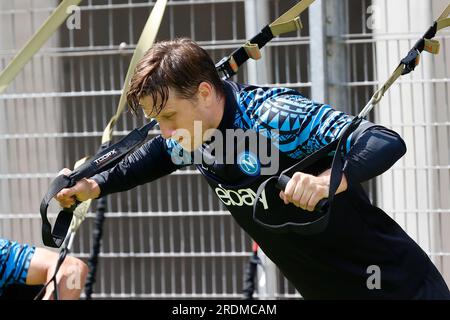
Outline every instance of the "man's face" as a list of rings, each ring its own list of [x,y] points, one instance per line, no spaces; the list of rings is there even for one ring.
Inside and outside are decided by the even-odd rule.
[[[146,118],[153,118],[158,121],[161,131],[162,136],[167,139],[172,138],[178,142],[185,150],[192,151],[198,148],[203,142],[203,133],[207,128],[208,122],[206,108],[197,97],[191,100],[183,98],[179,98],[173,90],[169,90],[169,96],[166,104],[162,110],[158,115],[152,113],[154,102],[150,96],[146,96],[141,99],[141,105]],[[194,124],[197,120],[197,130],[194,130]],[[199,124],[201,129],[199,131]]]

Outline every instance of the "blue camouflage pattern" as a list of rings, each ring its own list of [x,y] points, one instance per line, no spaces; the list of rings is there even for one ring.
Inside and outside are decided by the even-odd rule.
[[[6,239],[0,238],[0,295],[1,295],[5,287],[12,284],[25,284],[31,260],[35,251],[35,246],[23,245]]]

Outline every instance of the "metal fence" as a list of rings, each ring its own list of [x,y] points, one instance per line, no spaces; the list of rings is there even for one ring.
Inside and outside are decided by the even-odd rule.
[[[450,54],[449,33],[445,32],[438,37],[441,42],[441,55],[435,56],[425,53],[421,57],[421,64],[414,73],[401,79],[392,89],[377,108],[374,117],[375,121],[397,131],[406,140],[408,152],[392,169],[378,178],[376,188],[376,202],[391,215],[430,256],[443,274],[445,279],[450,282],[449,256],[450,248],[450,239],[446,231],[450,221],[448,193],[450,189],[449,117],[450,113],[449,96],[449,79],[450,71],[447,58]],[[396,1],[374,0],[367,11],[372,15],[369,20],[362,21],[363,27],[368,25],[373,29],[371,37],[362,29],[360,34],[350,32],[341,38],[349,53],[350,77],[344,85],[352,107],[359,97],[368,98],[375,84],[380,84],[387,79],[397,64],[448,4],[448,1],[420,1],[410,0]],[[372,69],[365,65],[373,65]]]
[[[33,59],[0,99],[0,236],[40,245],[40,218],[37,212],[40,199],[51,180],[62,167],[72,165],[77,159],[96,152],[104,126],[115,111],[128,63],[153,2],[132,0],[85,0],[81,7],[81,29],[62,28]],[[251,249],[251,240],[235,223],[218,199],[212,195],[202,177],[191,167],[154,182],[108,198],[108,209],[94,298],[241,298],[244,271]],[[385,0],[319,0],[303,18],[306,28],[296,35],[290,34],[275,40],[264,51],[265,60],[249,64],[238,76],[237,81],[294,87],[307,96],[356,114],[370,97],[376,85],[382,82],[419,35],[425,30],[445,1],[402,0],[394,4]],[[374,116],[374,121],[396,129],[406,140],[410,152],[392,170],[367,186],[372,199],[393,216],[432,257],[449,282],[450,278],[449,260],[450,242],[444,232],[449,224],[450,150],[449,70],[446,59],[449,53],[448,33],[441,37],[443,55],[425,60],[419,73],[397,84]],[[259,29],[298,1],[292,0],[171,0],[158,36],[159,40],[187,36],[199,42],[217,62]],[[0,69],[5,65],[45,19],[57,3],[50,0],[0,2]],[[272,290],[259,292],[258,297],[295,298],[300,296],[280,273],[267,268],[266,283],[272,282]],[[87,258],[92,246],[93,217],[92,213],[80,229],[74,249],[75,256]],[[115,136],[119,138],[144,122],[126,112],[118,124]],[[421,5],[429,17],[414,18],[416,5]],[[403,18],[391,17],[390,12],[403,4]],[[405,29],[394,29],[403,24]]]

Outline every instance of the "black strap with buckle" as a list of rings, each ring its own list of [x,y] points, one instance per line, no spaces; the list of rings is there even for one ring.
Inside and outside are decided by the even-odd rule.
[[[227,79],[237,74],[239,67],[249,59],[254,58],[249,55],[248,51],[244,45],[231,53],[231,55],[225,57],[216,64],[217,71],[223,80]],[[246,43],[257,45],[259,49],[263,48],[267,43],[271,41],[274,37],[269,26],[262,29],[260,33],[259,33],[249,41]]]
[[[65,239],[73,215],[73,211],[77,205],[61,210],[58,216],[53,231],[51,225],[47,217],[47,210],[50,202],[62,189],[72,187],[79,181],[84,178],[88,178],[113,166],[126,156],[130,151],[142,143],[148,135],[148,132],[157,124],[156,119],[152,121],[140,128],[134,130],[115,144],[108,147],[101,151],[94,157],[75,170],[69,176],[60,175],[53,180],[49,188],[40,205],[40,212],[42,220],[42,236],[44,244],[51,247],[60,247]]]

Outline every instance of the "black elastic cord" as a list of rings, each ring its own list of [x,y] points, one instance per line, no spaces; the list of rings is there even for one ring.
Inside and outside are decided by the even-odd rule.
[[[59,255],[58,259],[53,276],[52,277],[39,292],[34,299],[35,300],[41,300],[44,296],[47,288],[52,282],[54,285],[53,296],[55,300],[59,300],[59,294],[56,276],[67,255],[70,251],[66,248],[62,248]]]
[[[403,75],[408,74],[413,71],[418,64],[418,59],[420,55],[425,49],[425,40],[429,40],[434,38],[437,33],[437,21],[427,31],[423,36],[423,37],[418,40],[414,46],[408,53],[406,57],[401,60],[401,64],[405,64],[405,68],[402,74]]]
[[[257,253],[258,252],[253,252],[251,256],[245,271],[244,279],[243,298],[246,300],[254,300],[253,296],[256,286],[257,269],[258,265],[262,265],[261,261]]]
[[[91,300],[95,282],[96,282],[96,277],[98,261],[98,257],[100,252],[101,246],[101,241],[103,234],[103,229],[105,217],[106,205],[107,201],[106,197],[103,197],[98,200],[97,205],[97,212],[94,224],[93,240],[93,244],[91,254],[88,263],[89,271],[85,286],[85,290],[86,300]]]
[[[263,266],[262,262],[258,255],[258,251],[259,245],[253,240],[252,247],[252,254],[249,261],[245,271],[244,278],[243,298],[246,300],[253,300],[253,296],[256,286],[257,269],[258,265]]]
[[[263,48],[268,42],[272,40],[274,36],[273,35],[271,31],[269,26],[266,26],[266,27],[262,29],[260,33],[259,33],[249,41],[249,43],[258,45],[259,49]],[[247,52],[244,47],[240,47],[240,48],[236,50],[231,54],[233,57],[235,61],[239,68],[242,64],[244,64],[247,60],[251,59],[250,58]]]

